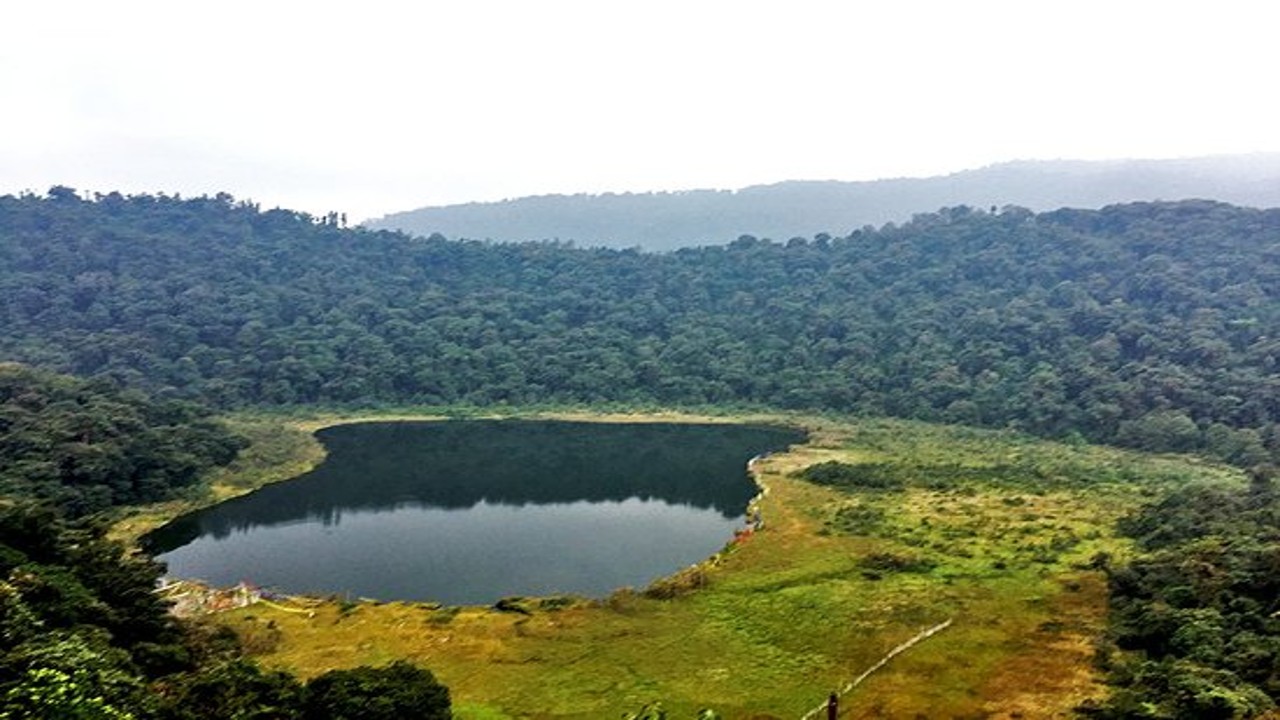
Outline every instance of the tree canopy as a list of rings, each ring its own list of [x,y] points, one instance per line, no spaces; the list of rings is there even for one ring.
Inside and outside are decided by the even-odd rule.
[[[304,684],[284,672],[266,671],[244,658],[235,633],[176,620],[154,590],[163,568],[145,556],[127,554],[120,545],[104,540],[101,528],[67,523],[53,511],[23,502],[2,502],[0,514],[0,717],[15,720],[120,720],[151,718],[158,720],[233,719],[320,720],[348,718],[395,718],[431,720],[450,717],[449,692],[427,671],[401,661],[382,668],[364,667],[327,672]]]
[[[1274,709],[1280,693],[1280,584],[1275,571],[1280,555],[1280,498],[1271,479],[1273,469],[1258,472],[1248,490],[1196,485],[1187,486],[1141,510],[1121,523],[1121,529],[1134,538],[1141,552],[1131,563],[1109,568],[1111,592],[1111,640],[1124,654],[1107,653],[1102,656],[1116,690],[1104,705],[1085,708],[1103,718],[1249,718]]]
[[[1012,206],[996,212],[959,207],[917,216],[908,224],[781,242],[745,236],[729,245],[650,254],[630,250],[578,249],[559,243],[497,244],[341,228],[335,220],[237,202],[231,198],[102,195],[89,200],[61,192],[0,198],[0,356],[227,408],[251,405],[616,403],[634,405],[746,405],[829,410],[1021,429],[1046,436],[1114,442],[1150,450],[1202,450],[1248,466],[1280,452],[1280,387],[1272,379],[1280,353],[1280,210],[1254,210],[1205,201],[1144,203],[1036,214]]]
[[[153,400],[138,391],[120,389],[109,378],[85,381],[9,363],[0,365],[0,493],[50,502],[71,516],[85,515],[117,505],[145,503],[163,499],[196,482],[204,470],[229,463],[246,443],[220,423],[208,417],[208,411],[190,402]]]
[[[1151,451],[1203,452],[1251,468],[1280,459],[1280,210],[1254,210],[1205,201],[1116,205],[1097,210],[945,209],[895,225],[779,242],[745,235],[729,245],[655,254],[544,243],[501,244],[342,228],[336,218],[260,208],[228,197],[81,196],[66,187],[44,195],[0,196],[0,358],[21,362],[0,365],[0,494],[42,499],[72,516],[167,497],[234,456],[243,443],[193,403],[223,408],[309,404],[580,404],[768,406],[1016,428],[1049,437],[1114,443]],[[448,696],[429,674],[407,666],[323,676],[307,684],[243,661],[230,640],[207,637],[172,621],[150,591],[159,569],[44,510],[5,503],[0,510],[0,699],[12,717],[190,717],[247,716],[294,717],[394,712],[402,700],[447,711]],[[1277,505],[1268,470],[1259,469],[1248,492],[1193,487],[1125,521],[1142,553],[1133,564],[1111,568],[1115,644],[1128,652],[1110,667],[1120,692],[1093,712],[1112,717],[1234,717],[1262,713],[1280,697],[1275,597]],[[811,469],[812,481],[890,493],[908,481],[880,466],[828,464]],[[874,526],[881,518],[870,512],[844,518],[850,527]],[[937,465],[927,479],[943,483],[957,468]],[[989,469],[994,478],[1023,471],[1012,464]]]

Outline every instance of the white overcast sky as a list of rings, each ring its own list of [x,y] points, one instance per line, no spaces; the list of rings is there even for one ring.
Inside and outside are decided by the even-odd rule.
[[[11,0],[0,15],[0,193],[45,190],[56,183],[96,192],[217,193],[317,213],[346,211],[353,220],[429,205],[550,193],[727,188],[791,179],[862,179],[939,174],[1013,159],[1167,157],[1280,150],[1280,3],[1235,1],[1049,0],[639,1],[497,0],[300,2],[269,0],[204,2],[113,0]]]

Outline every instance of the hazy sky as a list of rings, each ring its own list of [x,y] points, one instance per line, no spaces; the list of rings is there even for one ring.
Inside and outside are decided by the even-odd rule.
[[[738,187],[787,179],[866,179],[937,174],[1013,159],[1155,157],[1280,150],[1279,42],[1280,2],[1104,0],[762,2],[679,0],[493,0],[314,2],[222,0],[216,3],[114,1],[6,2],[0,39],[0,192],[43,191],[55,183],[100,192],[232,193],[236,197],[318,213],[341,210],[356,219],[427,205],[559,192]]]

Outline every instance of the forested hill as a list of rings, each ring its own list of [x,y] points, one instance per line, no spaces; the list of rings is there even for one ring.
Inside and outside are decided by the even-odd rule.
[[[1249,465],[1280,454],[1280,381],[1280,210],[1255,210],[1202,201],[1134,204],[1040,214],[1012,207],[996,213],[962,207],[919,216],[900,226],[777,243],[743,237],[731,244],[659,254],[547,244],[485,244],[348,229],[301,214],[259,208],[224,197],[193,199],[110,195],[88,201],[61,187],[48,196],[0,197],[0,357],[86,376],[105,374],[166,396],[199,398],[223,407],[307,403],[622,403],[635,406],[713,404],[822,409],[1018,428],[1053,437],[1082,437],[1152,449],[1207,451]]]
[[[122,391],[109,381],[88,382],[0,362],[0,496],[38,499],[69,517],[81,517],[113,506],[161,501],[196,483],[204,471],[230,463],[247,442],[207,416],[208,411],[180,401],[156,401],[135,391]]]
[[[1029,161],[1008,163],[937,177],[855,182],[786,182],[735,191],[695,190],[682,192],[526,197],[501,202],[429,207],[393,214],[368,223],[372,228],[400,230],[415,234],[508,241],[571,240],[580,245],[663,250],[695,245],[724,244],[744,233],[784,241],[794,236],[808,237],[819,233],[844,234],[864,226],[905,221],[921,210],[962,205],[987,208],[1014,205],[1040,210],[1074,207],[1096,208],[1122,202],[1206,198],[1254,207],[1280,207],[1280,153],[1169,160],[1087,161]]]

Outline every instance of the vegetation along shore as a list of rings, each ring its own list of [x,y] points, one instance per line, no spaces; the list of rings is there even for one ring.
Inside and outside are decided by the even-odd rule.
[[[727,245],[666,252],[425,238],[342,226],[335,220],[218,197],[93,195],[60,189],[0,198],[0,634],[0,698],[9,717],[238,717],[272,707],[270,717],[338,717],[340,705],[378,698],[462,719],[619,717],[663,708],[668,717],[801,718],[836,690],[849,717],[1009,717],[1192,718],[1265,716],[1280,698],[1279,502],[1273,482],[1280,455],[1280,242],[1280,213],[1202,200],[1119,204],[1096,210],[950,207],[899,223],[799,238],[742,237]],[[316,428],[361,420],[481,417],[627,421],[772,422],[805,429],[809,441],[752,463],[761,525],[689,569],[602,597],[507,597],[491,606],[273,598],[193,619],[175,619],[157,588],[163,568],[123,546],[177,515],[304,474],[325,459]],[[942,630],[894,654],[924,630]]]

